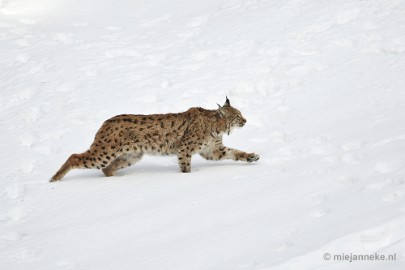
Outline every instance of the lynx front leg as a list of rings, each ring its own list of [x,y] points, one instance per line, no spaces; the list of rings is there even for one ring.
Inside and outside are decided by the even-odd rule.
[[[191,157],[192,153],[188,150],[184,149],[181,149],[178,153],[177,158],[178,156],[178,161],[181,172],[185,173],[189,173],[191,170]]]
[[[221,146],[221,147],[214,149],[205,149],[202,151],[200,151],[200,155],[204,158],[208,160],[216,160],[231,159],[236,161],[240,161],[251,162],[259,160],[260,156],[258,154],[252,153],[247,153],[239,150]]]
[[[200,150],[200,144],[197,142],[190,142],[180,145],[179,147],[177,155],[180,169],[183,173],[189,173],[191,170],[191,159],[192,155]]]

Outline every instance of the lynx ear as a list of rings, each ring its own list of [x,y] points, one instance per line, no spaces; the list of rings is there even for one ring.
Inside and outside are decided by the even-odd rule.
[[[227,96],[226,97],[226,101],[224,105],[224,107],[230,107],[230,105],[231,107],[230,102]]]
[[[223,117],[225,115],[225,111],[223,107],[218,104],[217,103],[218,107],[218,113],[220,117]]]

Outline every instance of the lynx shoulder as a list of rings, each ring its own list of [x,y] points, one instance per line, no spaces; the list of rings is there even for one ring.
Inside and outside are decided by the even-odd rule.
[[[72,154],[52,178],[51,182],[60,180],[72,169],[84,168],[93,169],[101,169],[106,176],[113,176],[119,170],[132,165],[141,159],[144,154],[177,155],[180,170],[185,173],[190,172],[192,155],[197,153],[207,160],[215,160],[232,159],[238,161],[252,162],[259,160],[259,155],[245,152],[227,147],[222,144],[222,134],[229,134],[234,127],[244,127],[246,120],[239,111],[231,105],[227,97],[225,104],[216,110],[208,110],[201,108],[191,108],[185,112],[179,113],[144,115],[119,115],[105,121],[96,134],[90,149],[80,154]]]

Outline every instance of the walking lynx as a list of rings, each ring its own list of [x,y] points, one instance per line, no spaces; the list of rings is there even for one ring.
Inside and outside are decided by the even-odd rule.
[[[224,146],[222,142],[222,134],[229,134],[234,127],[243,127],[247,121],[236,108],[232,107],[227,97],[225,104],[216,110],[209,110],[201,108],[191,108],[185,112],[179,113],[144,115],[119,115],[105,121],[97,133],[89,150],[80,154],[72,154],[52,178],[51,182],[60,180],[72,169],[80,168],[101,169],[106,176],[113,176],[120,169],[130,166],[140,160],[144,154],[177,155],[180,170],[185,173],[190,172],[192,155],[197,153],[207,160],[217,160],[230,159],[238,161],[252,162],[259,160],[259,155],[252,153],[248,153]]]

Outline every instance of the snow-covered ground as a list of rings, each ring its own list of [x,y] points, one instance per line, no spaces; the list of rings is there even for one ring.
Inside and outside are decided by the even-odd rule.
[[[0,0],[0,137],[1,141],[0,204],[0,269],[177,269],[233,269],[404,269],[405,245],[405,1],[303,0],[102,0]],[[217,103],[223,103],[226,95],[248,120],[247,125],[224,139],[227,145],[262,155],[258,163],[210,162],[195,155],[192,162],[192,174],[180,174],[175,157],[147,157],[133,167],[120,171],[117,177],[105,178],[100,171],[72,170],[61,183],[47,182],[70,154],[85,151],[102,122],[109,117],[123,113],[147,114],[183,111],[194,106],[215,109]],[[396,254],[397,261],[335,261],[332,255],[343,254]],[[332,260],[324,260],[324,253],[331,253]]]

